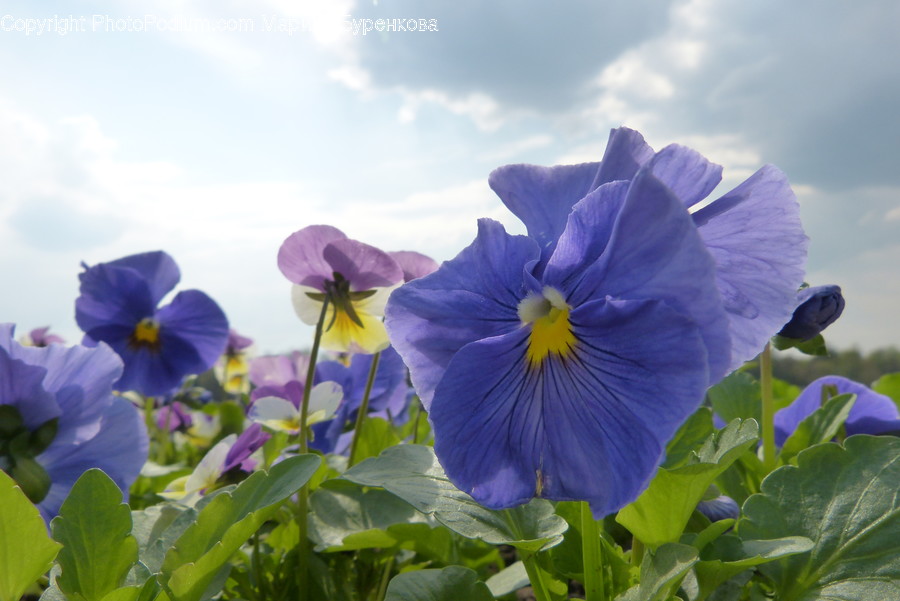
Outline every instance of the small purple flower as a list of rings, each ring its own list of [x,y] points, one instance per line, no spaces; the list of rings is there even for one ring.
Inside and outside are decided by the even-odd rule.
[[[236,468],[246,472],[254,471],[256,465],[256,461],[251,459],[251,455],[268,441],[271,435],[264,431],[260,425],[254,423],[247,427],[236,440],[229,450],[225,458],[222,470],[223,473]]]
[[[76,301],[76,321],[85,334],[83,343],[91,347],[104,341],[123,358],[125,371],[115,386],[117,390],[134,390],[146,396],[164,395],[179,385],[185,375],[202,373],[210,368],[224,351],[228,337],[228,321],[219,306],[203,292],[192,290],[180,291],[168,305],[158,308],[160,301],[173,289],[180,279],[180,272],[173,259],[162,250],[134,255],[89,267],[80,275],[80,295]]]
[[[173,432],[177,430],[184,430],[192,426],[193,422],[191,414],[187,411],[182,403],[176,401],[162,407],[157,411],[156,418],[156,422],[158,429]]]
[[[316,382],[333,381],[340,385],[343,391],[343,398],[333,419],[315,424],[312,428],[315,437],[309,446],[325,453],[345,453],[349,448],[358,411],[363,398],[372,360],[371,355],[354,355],[349,366],[337,361],[324,361],[316,366]],[[381,354],[369,399],[368,416],[383,418],[402,425],[408,419],[409,387],[407,383],[407,370],[400,357],[393,348],[388,347]]]
[[[253,385],[258,387],[269,385],[282,386],[290,381],[305,382],[306,374],[309,363],[309,354],[294,351],[287,355],[275,355],[258,357],[250,360],[249,371],[249,378]]]
[[[728,519],[737,519],[740,515],[740,508],[735,500],[725,495],[721,495],[712,499],[701,501],[696,508],[712,522]]]
[[[122,361],[108,346],[101,344],[94,348],[79,346],[67,347],[57,344],[41,348],[22,346],[13,339],[14,326],[3,323],[0,327],[0,467],[15,479],[49,524],[77,479],[89,468],[99,468],[109,475],[126,495],[147,459],[148,439],[142,416],[126,399],[112,395],[112,385],[122,374]]]
[[[804,288],[797,292],[796,307],[790,320],[777,334],[786,338],[804,341],[814,338],[840,317],[845,305],[845,301],[839,286],[831,285]]]
[[[38,347],[45,347],[51,344],[57,343],[62,344],[65,342],[63,338],[55,334],[49,333],[49,327],[33,328],[25,338],[24,336],[23,344]]]
[[[313,225],[295,232],[284,241],[278,252],[278,266],[287,279],[293,282],[292,298],[295,311],[304,323],[312,325],[317,323],[326,297],[329,303],[324,322],[323,349],[358,352],[370,354],[384,349],[388,344],[387,336],[380,318],[388,295],[395,286],[403,281],[403,273],[397,262],[386,253],[376,248],[348,238],[338,229],[324,225]]]
[[[855,394],[857,398],[845,422],[846,435],[863,434],[877,435],[888,434],[900,434],[900,411],[891,398],[874,391],[862,384],[840,376],[825,376],[814,381],[802,391],[792,404],[776,412],[774,417],[775,441],[778,446],[782,446],[787,439],[796,429],[802,420],[821,407],[829,392],[826,387],[831,387],[838,394]]]

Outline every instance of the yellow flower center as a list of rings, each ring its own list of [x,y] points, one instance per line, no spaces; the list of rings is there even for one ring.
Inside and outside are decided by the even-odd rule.
[[[528,343],[527,355],[530,365],[534,368],[540,366],[548,356],[554,355],[563,359],[567,358],[573,351],[576,339],[572,331],[569,319],[570,308],[560,292],[554,288],[548,286],[543,289],[541,294],[531,293],[518,304],[518,315],[524,325],[531,324],[531,331]]]
[[[130,344],[134,347],[146,347],[157,351],[160,345],[159,334],[160,327],[158,322],[152,318],[147,317],[140,321],[135,327],[130,339]]]

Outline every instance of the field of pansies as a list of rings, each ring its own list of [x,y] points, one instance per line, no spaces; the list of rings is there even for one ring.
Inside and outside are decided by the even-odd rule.
[[[653,151],[636,130],[614,129],[601,162],[550,167],[507,165],[490,173],[490,187],[527,228],[527,236],[510,236],[497,221],[480,219],[476,240],[442,265],[414,251],[388,252],[349,238],[337,226],[304,224],[272,250],[299,320],[316,327],[308,349],[281,356],[255,356],[251,331],[237,333],[212,297],[181,287],[177,261],[160,250],[82,266],[74,316],[85,337],[73,345],[44,327],[20,333],[12,323],[0,326],[0,601],[203,601],[207,599],[377,601],[589,600],[593,601],[900,600],[900,372],[864,384],[836,376],[821,378],[802,390],[772,377],[772,354],[792,347],[809,354],[826,353],[822,331],[839,317],[844,305],[839,286],[804,283],[807,244],[794,195],[783,172],[768,164],[719,199],[707,199],[721,179],[721,167],[679,144]]]

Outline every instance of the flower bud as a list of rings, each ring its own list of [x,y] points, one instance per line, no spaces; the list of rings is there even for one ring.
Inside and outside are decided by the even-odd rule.
[[[783,337],[798,340],[809,340],[815,337],[828,326],[839,318],[844,308],[845,302],[839,286],[832,285],[803,288],[797,294],[798,305],[791,319],[781,330],[778,334]]]

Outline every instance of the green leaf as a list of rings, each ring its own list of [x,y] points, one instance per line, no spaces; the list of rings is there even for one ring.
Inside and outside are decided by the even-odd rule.
[[[779,539],[742,541],[738,536],[728,535],[717,539],[703,549],[700,560],[694,567],[700,592],[699,598],[704,599],[723,583],[746,569],[781,558],[809,551],[814,546],[810,539],[803,537],[788,537]]]
[[[824,356],[828,355],[824,337],[820,333],[813,338],[807,340],[788,338],[776,334],[772,339],[772,345],[779,350],[785,350],[793,348],[805,354],[815,356]]]
[[[378,456],[383,450],[396,445],[401,442],[392,425],[384,419],[368,416],[363,421],[361,433],[354,455],[356,464],[367,458]]]
[[[45,523],[38,510],[9,476],[0,469],[0,542],[0,601],[18,601],[28,587],[38,580],[49,569],[61,546],[48,537]]]
[[[317,544],[317,550],[339,551],[392,546],[398,541],[385,532],[390,525],[422,521],[426,518],[407,503],[387,491],[380,489],[362,490],[360,486],[345,480],[330,480],[310,496],[310,536]]]
[[[834,438],[847,418],[856,400],[856,394],[844,394],[828,399],[824,405],[802,420],[796,429],[786,440],[781,450],[779,457],[782,462],[786,463],[800,452],[805,449],[819,443],[826,442]]]
[[[494,597],[486,584],[478,580],[477,572],[460,566],[450,566],[441,570],[430,569],[398,574],[390,581],[384,601],[493,601]]]
[[[672,440],[667,444],[665,460],[661,466],[670,469],[687,463],[695,452],[715,430],[710,409],[703,407],[693,414],[678,430]]]
[[[385,450],[379,457],[367,459],[345,472],[343,478],[362,485],[381,487],[399,497],[423,513],[432,514],[440,522],[455,532],[469,538],[476,538],[491,544],[510,544],[524,551],[535,552],[555,545],[562,541],[562,533],[568,528],[565,520],[554,514],[553,506],[548,501],[537,499],[527,504],[509,510],[495,511],[483,507],[467,494],[459,490],[448,480],[431,447],[410,444],[395,446]]]
[[[641,576],[640,583],[615,599],[619,601],[665,601],[669,600],[681,581],[698,559],[698,552],[693,546],[676,543],[666,543],[654,551],[648,549],[641,564]]]
[[[516,562],[490,577],[485,583],[494,597],[500,597],[514,592],[529,585],[529,581],[526,569],[522,561],[516,561]]]
[[[872,385],[872,389],[876,392],[883,394],[891,398],[900,409],[900,372],[895,373],[887,374],[881,377]]]
[[[748,374],[744,372],[734,372],[707,391],[707,396],[712,405],[714,412],[728,424],[735,419],[754,419],[759,423],[761,419],[761,392],[759,383]]]
[[[90,601],[99,601],[109,593],[122,585],[126,576],[138,558],[138,542],[131,534],[132,526],[131,513],[128,505],[122,503],[123,494],[118,487],[105,473],[98,469],[90,469],[81,475],[61,507],[59,515],[51,521],[52,538],[64,545],[57,558],[62,570],[56,584],[68,598]]]
[[[695,456],[686,464],[673,469],[660,468],[648,487],[635,502],[621,509],[615,519],[648,547],[655,548],[664,543],[678,541],[692,513],[712,482],[758,439],[758,426],[754,420],[734,420],[722,430],[710,436]]]
[[[321,460],[315,455],[301,455],[286,459],[272,467],[268,472],[255,472],[232,491],[220,492],[197,514],[196,521],[179,538],[165,556],[160,579],[173,601],[200,601],[208,587],[213,588],[216,580],[222,577],[223,568],[230,557],[278,508],[278,504],[301,488],[314,474]]]
[[[749,498],[744,506],[744,517],[738,522],[738,533],[745,541],[777,539],[792,536],[808,537],[814,543],[811,552],[768,563],[758,568],[773,581],[780,599],[784,601],[900,599],[900,495],[896,492],[900,481],[900,439],[891,436],[877,437],[858,435],[846,439],[844,447],[831,443],[821,444],[801,452],[797,457],[798,465],[781,467],[770,474],[762,483],[762,492]]]

